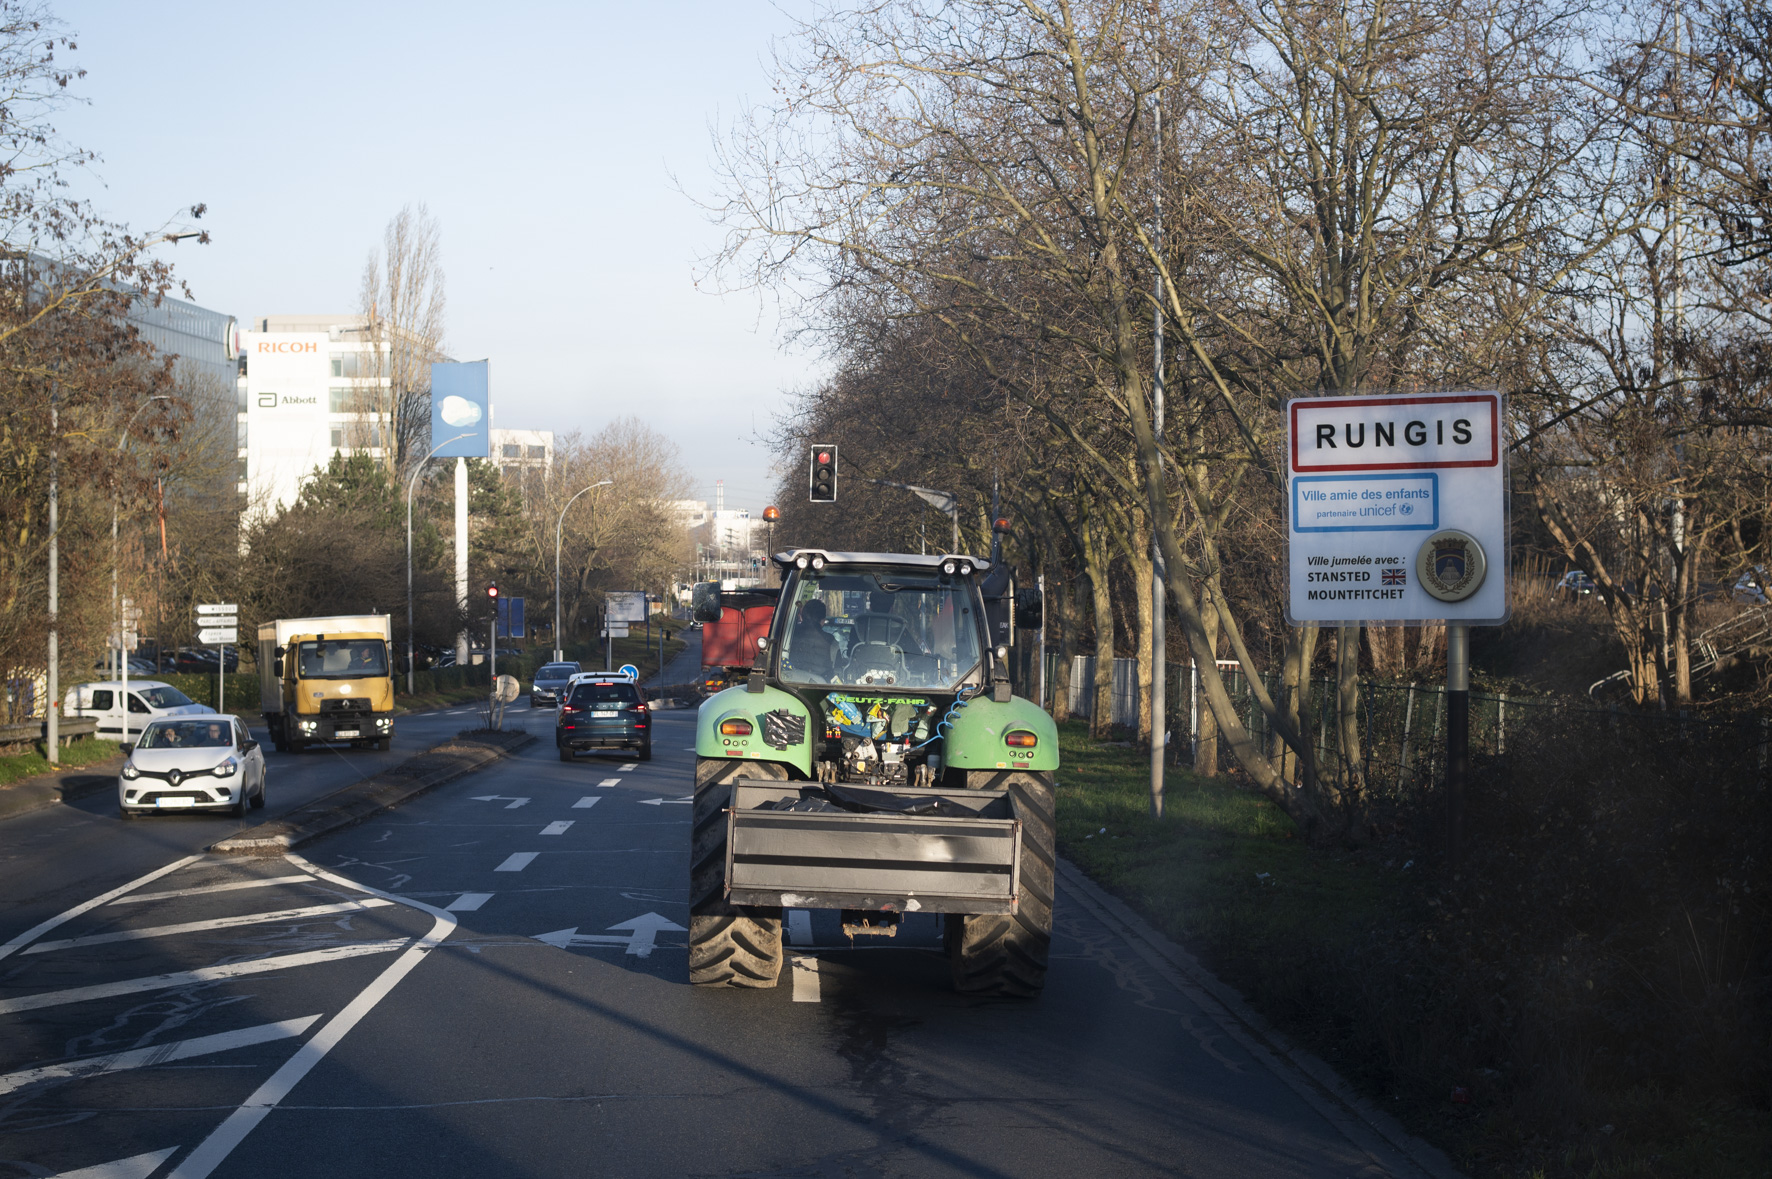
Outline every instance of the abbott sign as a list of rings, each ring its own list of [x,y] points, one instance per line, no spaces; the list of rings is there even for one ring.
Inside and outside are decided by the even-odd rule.
[[[1508,613],[1505,450],[1500,437],[1505,408],[1498,392],[1408,396],[1302,398],[1288,404],[1288,472],[1289,620],[1295,623],[1420,622],[1424,621],[1501,622]]]

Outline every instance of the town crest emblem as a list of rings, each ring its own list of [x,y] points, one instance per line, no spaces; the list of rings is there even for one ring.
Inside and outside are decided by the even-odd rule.
[[[1419,581],[1423,588],[1436,599],[1447,602],[1463,601],[1473,595],[1482,584],[1486,570],[1485,554],[1477,541],[1468,534],[1457,530],[1443,530],[1429,537],[1421,546],[1416,562]]]

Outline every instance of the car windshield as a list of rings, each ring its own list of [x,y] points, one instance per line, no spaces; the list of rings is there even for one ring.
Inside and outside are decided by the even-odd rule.
[[[334,640],[301,642],[298,647],[299,675],[305,679],[342,679],[386,676],[387,667],[384,643],[378,639],[360,640]]]
[[[627,704],[637,702],[639,698],[637,689],[630,683],[581,683],[573,688],[569,701],[570,707],[581,708],[605,704]]]
[[[154,708],[165,709],[193,704],[191,699],[178,690],[169,686],[135,689],[135,694],[146,703]]]
[[[186,720],[154,723],[144,728],[137,747],[143,749],[202,748],[232,747],[231,723],[218,719],[205,720]]]
[[[554,663],[542,666],[535,674],[535,678],[553,680],[565,679],[581,670],[577,663]]]
[[[978,606],[968,583],[946,582],[929,574],[883,570],[821,574],[813,572],[800,574],[785,608],[792,612],[781,632],[780,676],[787,682],[944,690],[953,688],[976,668],[980,659]]]

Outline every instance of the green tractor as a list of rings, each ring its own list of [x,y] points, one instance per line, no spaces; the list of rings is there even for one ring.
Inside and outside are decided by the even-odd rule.
[[[1007,570],[979,557],[855,553],[797,548],[774,556],[783,576],[778,606],[745,681],[707,698],[698,716],[691,866],[690,978],[697,986],[774,987],[781,969],[783,908],[837,909],[850,936],[893,935],[905,913],[941,913],[954,984],[961,992],[1032,997],[1042,989],[1047,965],[1054,891],[1054,775],[1059,763],[1056,726],[1042,708],[1012,694],[1008,675],[1010,626],[1038,627],[1041,607],[1037,591],[1011,592]],[[696,586],[693,614],[701,621],[717,620],[723,607],[717,584]]]

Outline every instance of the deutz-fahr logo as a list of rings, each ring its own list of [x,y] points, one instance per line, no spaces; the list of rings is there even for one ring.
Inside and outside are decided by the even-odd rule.
[[[1485,555],[1479,543],[1467,533],[1450,529],[1435,533],[1422,544],[1417,557],[1417,573],[1421,585],[1429,594],[1441,601],[1456,602],[1469,598],[1481,587],[1486,571]]]

